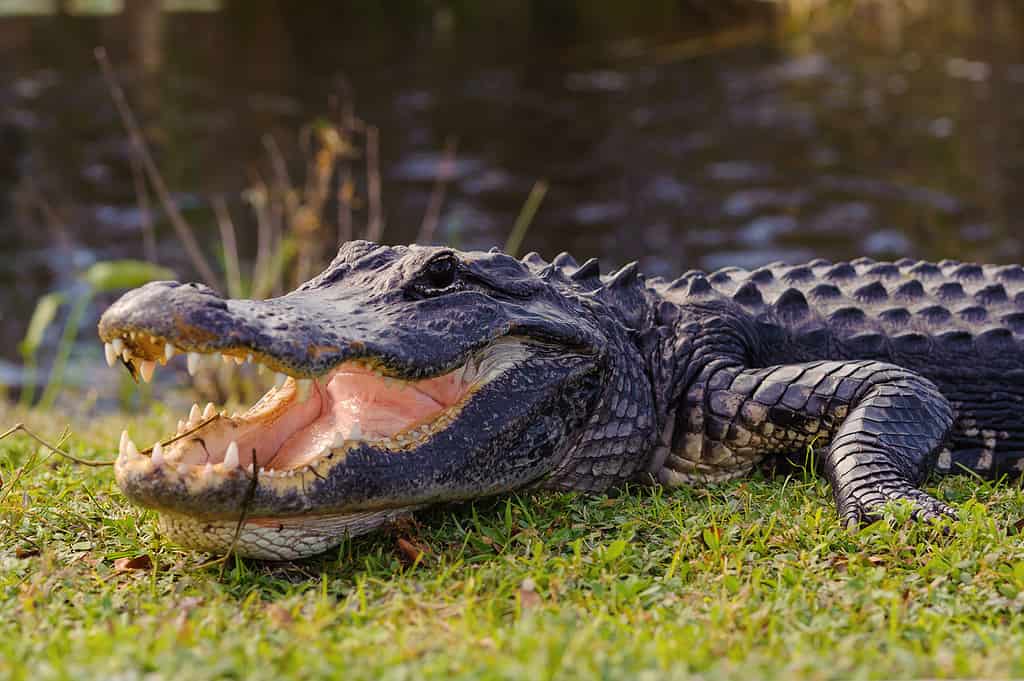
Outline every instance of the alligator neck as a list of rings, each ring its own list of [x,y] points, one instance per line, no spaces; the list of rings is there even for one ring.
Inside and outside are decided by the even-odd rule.
[[[671,397],[675,380],[676,328],[679,318],[679,308],[650,286],[633,263],[606,277],[594,276],[582,282],[564,269],[560,273],[576,281],[572,287],[590,299],[595,321],[600,324],[609,340],[606,356],[608,364],[601,391],[588,422],[568,444],[562,464],[545,479],[543,486],[561,489],[599,490],[619,486],[628,481],[644,477],[663,440],[672,436],[666,430],[674,421]]]

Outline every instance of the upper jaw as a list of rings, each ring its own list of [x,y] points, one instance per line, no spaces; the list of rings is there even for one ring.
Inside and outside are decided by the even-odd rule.
[[[100,339],[115,346],[107,361],[123,356],[145,375],[176,352],[203,354],[220,353],[234,357],[238,361],[253,360],[273,370],[299,379],[322,376],[345,361],[362,359],[384,373],[401,378],[420,378],[449,372],[473,352],[510,331],[511,325],[493,305],[482,304],[480,295],[468,292],[441,299],[403,301],[399,292],[377,293],[360,289],[300,290],[279,298],[260,301],[222,298],[203,285],[172,282],[155,282],[126,293],[105,311],[99,322]]]

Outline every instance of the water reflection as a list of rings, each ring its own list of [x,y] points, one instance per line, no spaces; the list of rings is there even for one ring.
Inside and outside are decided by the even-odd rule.
[[[751,267],[776,259],[916,256],[1006,261],[1021,260],[1021,204],[1013,199],[1024,170],[1024,12],[1013,0],[858,4],[811,31],[779,16],[696,16],[667,1],[631,13],[614,2],[452,4],[290,3],[279,0],[227,0],[219,12],[155,14],[156,1],[136,0],[125,13],[109,16],[10,16],[0,20],[0,282],[10,293],[0,302],[2,355],[11,359],[35,297],[49,288],[67,286],[75,269],[96,259],[143,255],[142,214],[135,203],[129,148],[91,56],[93,46],[103,43],[120,66],[169,185],[212,249],[216,232],[205,198],[223,193],[242,224],[247,214],[237,194],[267,162],[260,136],[271,133],[289,158],[297,158],[296,129],[325,112],[344,75],[361,116],[380,128],[386,240],[400,242],[414,239],[426,209],[447,138],[459,142],[436,238],[468,248],[501,245],[532,184],[543,177],[551,187],[524,245],[550,255],[564,249],[621,263],[634,258],[657,275],[733,264]],[[168,225],[159,224],[159,258],[187,274],[188,264]],[[253,238],[242,238],[241,249],[252,256]]]

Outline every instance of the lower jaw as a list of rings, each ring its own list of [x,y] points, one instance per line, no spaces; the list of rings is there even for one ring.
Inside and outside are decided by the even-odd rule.
[[[334,515],[246,519],[240,526],[238,520],[207,520],[175,513],[159,512],[158,525],[162,534],[172,542],[184,548],[213,553],[233,552],[239,556],[264,560],[292,560],[316,555],[341,544],[344,539],[364,534],[406,515],[420,507],[413,506],[402,508]]]

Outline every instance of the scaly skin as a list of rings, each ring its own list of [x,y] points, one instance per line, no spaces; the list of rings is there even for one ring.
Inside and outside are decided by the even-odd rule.
[[[701,484],[743,475],[770,458],[816,448],[845,523],[874,519],[887,500],[908,499],[921,520],[953,515],[953,510],[916,488],[931,471],[1019,477],[1024,454],[1024,268],[953,263],[854,261],[688,273],[674,282],[643,278],[633,264],[602,277],[594,260],[579,266],[565,253],[549,264],[533,253],[518,261],[499,253],[464,253],[436,247],[389,247],[356,241],[345,245],[325,272],[285,297],[266,301],[224,300],[205,287],[160,281],[127,294],[105,313],[99,325],[103,341],[121,340],[129,365],[159,358],[164,342],[186,352],[242,354],[296,378],[324,377],[343,362],[358,360],[397,380],[414,381],[507,357],[502,366],[416,441],[351,439],[285,476],[262,476],[244,466],[189,467],[176,460],[155,466],[145,457],[120,457],[117,480],[131,501],[159,510],[162,527],[178,542],[208,550],[228,547],[244,506],[247,512],[236,549],[245,556],[289,558],[315,553],[413,508],[530,487],[599,491],[633,480],[668,485]]]

